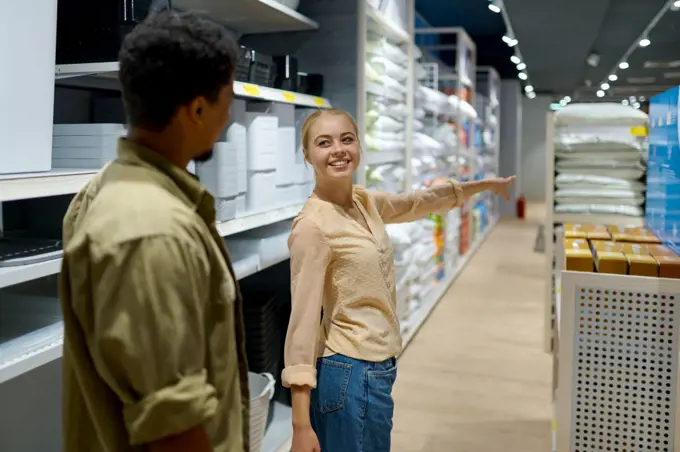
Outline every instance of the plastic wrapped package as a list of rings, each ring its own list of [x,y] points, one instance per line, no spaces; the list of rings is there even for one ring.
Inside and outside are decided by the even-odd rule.
[[[570,104],[556,112],[555,117],[555,122],[556,126],[573,125],[609,125],[635,127],[638,126],[646,126],[648,123],[648,117],[646,113],[628,106],[625,106],[619,103],[577,103]]]

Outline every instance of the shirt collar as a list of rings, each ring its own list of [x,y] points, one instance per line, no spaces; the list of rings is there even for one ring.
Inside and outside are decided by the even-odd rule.
[[[121,163],[148,167],[157,171],[171,180],[179,191],[186,202],[209,224],[215,222],[215,201],[213,197],[200,183],[198,178],[184,169],[178,167],[161,155],[146,147],[125,138],[119,138],[117,151],[118,159]]]

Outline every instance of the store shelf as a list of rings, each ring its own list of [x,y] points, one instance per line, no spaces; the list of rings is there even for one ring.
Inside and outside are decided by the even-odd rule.
[[[52,171],[41,173],[30,173],[22,174],[0,175],[0,202],[4,202],[8,201],[71,194],[78,192],[96,173],[97,171],[65,169],[53,169]]]
[[[394,163],[403,163],[405,159],[404,152],[366,152],[366,160],[368,165],[376,165]]]
[[[205,12],[208,16],[229,28],[244,34],[263,34],[281,32],[303,31],[319,29],[319,25],[315,22],[276,0],[174,0],[173,7],[183,10],[192,10]]]
[[[409,33],[382,12],[375,9],[369,5],[366,5],[366,10],[368,17],[373,20],[369,22],[369,27],[374,29],[382,34],[385,38],[398,44],[408,44],[411,40]]]
[[[244,82],[234,81],[234,93],[237,96],[266,101],[286,103],[301,106],[321,108],[331,108],[330,102],[324,98],[301,93],[291,92]],[[82,77],[98,77],[113,78],[117,77],[119,66],[118,62],[106,62],[104,63],[72,64],[68,65],[57,65],[55,69],[55,79],[60,80]]]
[[[570,223],[607,224],[617,224],[635,226],[644,226],[644,218],[638,217],[629,217],[624,215],[608,214],[591,214],[569,213],[555,213],[553,216],[553,223]]]
[[[0,384],[6,381],[61,357],[63,341],[63,323],[59,323],[46,328],[33,332],[10,343],[9,349],[6,344],[0,345]],[[45,263],[21,267],[25,270],[19,278],[15,276],[16,280],[13,284],[31,280],[59,272],[62,259],[58,259]],[[265,269],[268,266],[241,266],[245,270],[240,270],[238,260],[234,265],[236,276],[239,280]],[[4,268],[0,268],[0,288],[5,286],[1,284],[9,280]],[[288,259],[288,255],[284,255],[271,260],[271,266]]]
[[[413,339],[421,327],[433,311],[436,306],[469,262],[496,224],[497,219],[493,219],[479,238],[472,246],[468,252],[458,260],[456,265],[449,273],[445,280],[439,282],[430,296],[428,300],[421,305],[418,310],[414,312],[408,320],[408,329],[404,332],[402,342],[403,342],[402,353]]]
[[[217,224],[218,231],[223,238],[241,232],[276,223],[293,218],[297,215],[302,208],[301,204],[294,205],[270,211],[244,216],[244,217]],[[12,267],[0,267],[0,288],[9,286],[59,273],[61,266],[62,258],[28,265]],[[240,279],[256,272],[252,270],[249,274],[238,275]],[[279,258],[278,262],[285,260],[287,256]],[[258,271],[263,268],[258,268]]]
[[[271,422],[265,434],[261,447],[262,452],[289,452],[292,446],[292,437],[293,433],[292,426],[292,408],[277,402],[273,404],[274,415]]]

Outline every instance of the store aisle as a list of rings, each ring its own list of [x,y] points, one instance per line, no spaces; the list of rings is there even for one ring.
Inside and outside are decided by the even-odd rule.
[[[392,452],[545,452],[551,450],[551,409],[550,398],[551,360],[542,347],[543,309],[543,254],[533,253],[533,247],[537,229],[538,217],[522,222],[512,220],[499,223],[458,278],[400,359],[398,380],[395,390],[396,410]]]

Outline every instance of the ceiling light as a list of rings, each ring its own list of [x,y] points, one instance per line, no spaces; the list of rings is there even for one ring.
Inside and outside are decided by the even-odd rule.
[[[619,68],[621,69],[625,69],[629,68],[629,64],[627,62],[623,61],[624,62],[619,63]]]
[[[609,83],[605,83],[607,82],[601,84],[601,89],[604,90],[608,90],[610,87]]]
[[[535,92],[529,92],[531,93],[527,93],[527,97],[530,99],[534,99],[536,96]]]
[[[514,55],[509,59],[515,64],[519,64],[521,62],[520,58]]]
[[[634,96],[630,96],[629,99],[630,102],[632,103],[636,101],[636,97]]]
[[[490,10],[495,13],[500,13],[501,11],[501,9],[497,4],[493,3],[489,3],[488,8]]]
[[[522,80],[527,80],[528,77],[526,73],[522,72],[521,71],[518,75],[518,77]]]
[[[628,106],[629,105],[629,101],[626,99],[622,100],[621,102],[624,106]]]
[[[676,0],[673,4],[673,7],[678,8],[680,8],[680,0]]]
[[[567,103],[571,102],[572,100],[573,99],[569,96],[565,96],[564,99]]]
[[[639,46],[642,47],[646,47],[650,45],[651,43],[651,42],[648,38],[644,38],[639,41]]]
[[[618,80],[618,76],[616,74],[613,74],[609,75],[608,79],[613,82],[614,81]]]
[[[592,53],[587,57],[586,61],[589,65],[593,67],[597,67],[598,66],[600,61],[600,55],[596,53]]]
[[[502,39],[509,47],[513,47],[518,44],[518,40],[510,37],[511,36],[505,35],[502,38]]]
[[[525,69],[526,69],[526,64],[524,63],[519,63],[517,66],[517,70],[521,71]]]
[[[527,87],[526,85],[524,89],[525,91],[525,92],[529,93],[534,91],[534,87],[531,85],[527,85]]]
[[[567,105],[567,103],[564,99],[560,101],[559,104],[563,107]]]
[[[598,90],[596,93],[597,97],[601,97],[600,98],[605,96],[605,92],[602,90]]]

